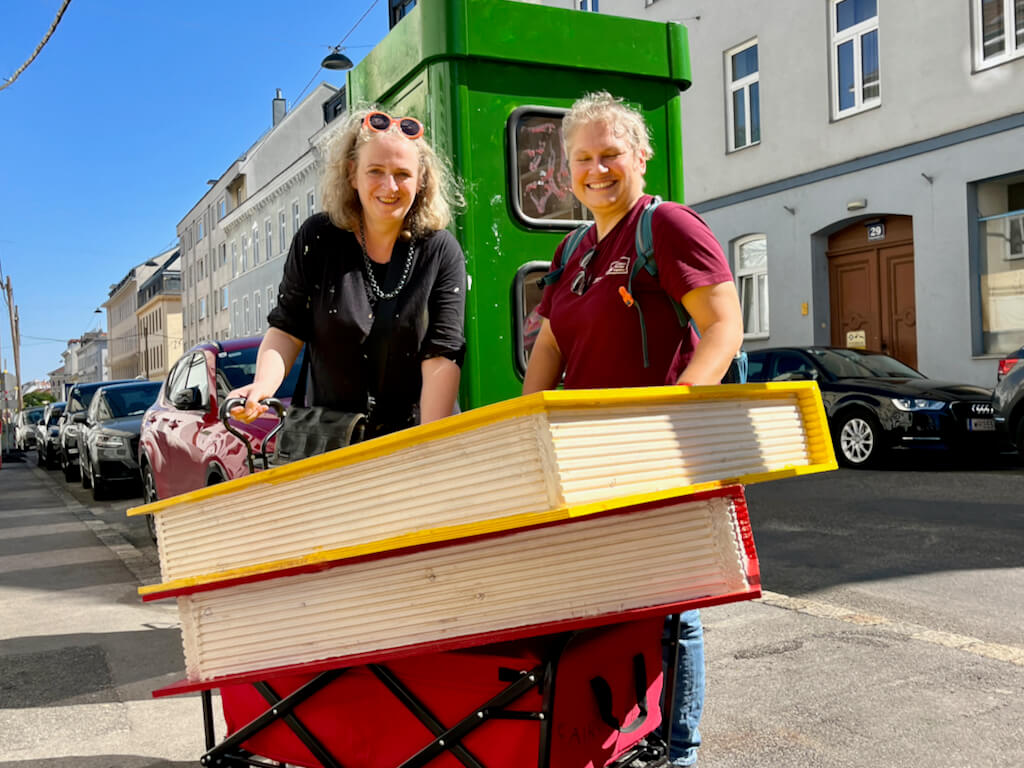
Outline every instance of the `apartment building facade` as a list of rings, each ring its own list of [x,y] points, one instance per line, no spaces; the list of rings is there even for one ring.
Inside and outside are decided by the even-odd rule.
[[[730,257],[742,298],[748,348],[813,343],[881,349],[934,377],[994,385],[996,358],[1024,342],[1024,127],[1024,6],[1013,0],[965,0],[955,3],[902,0],[722,0],[709,4],[687,0],[541,0],[544,4],[661,21],[679,21],[688,27],[693,83],[684,95],[682,120],[686,199],[708,222]]]
[[[179,250],[175,247],[162,252],[134,267],[116,284],[111,286],[108,297],[102,306],[106,307],[108,336],[108,359],[112,380],[130,379],[142,374],[143,364],[137,316],[139,288]]]
[[[183,351],[182,302],[182,274],[179,266],[180,254],[176,250],[155,273],[139,286],[137,298],[138,308],[135,313],[140,350],[141,368],[140,374],[149,380],[162,381]]]
[[[283,269],[283,260],[295,231],[310,213],[316,210],[318,166],[310,141],[336,113],[327,107],[338,101],[339,89],[322,82],[289,112],[279,89],[271,103],[272,126],[216,180],[210,179],[210,189],[177,226],[181,249],[183,325],[186,349],[206,339],[216,340],[261,334],[266,328],[266,314],[276,300],[277,288]]]

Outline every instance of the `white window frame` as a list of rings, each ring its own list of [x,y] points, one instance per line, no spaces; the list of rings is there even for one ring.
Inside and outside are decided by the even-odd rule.
[[[279,247],[280,253],[284,254],[287,250],[287,219],[285,210],[281,209],[279,212]]]
[[[754,287],[752,294],[755,304],[750,314],[754,327],[750,329],[744,326],[744,339],[769,338],[770,324],[768,270],[767,239],[765,234],[757,233],[741,237],[734,241],[732,246],[735,282],[741,303],[741,318],[747,315],[742,306],[743,292],[742,286],[744,281],[751,280]],[[741,267],[740,255],[742,246],[758,240],[764,240],[766,254],[764,267],[753,269]],[[760,311],[761,294],[758,290],[758,276],[763,276],[764,286],[764,294],[763,299],[765,303],[764,312]],[[765,327],[761,327],[760,320],[763,313],[765,319]]]
[[[1001,0],[1004,28],[1003,51],[986,59],[984,55],[984,37],[983,6],[982,0],[972,0],[974,63],[976,71],[987,69],[1000,65],[1012,60],[1024,57],[1024,43],[1017,45],[1017,35],[1019,31],[1014,12],[1015,0]]]
[[[259,223],[254,220],[252,228],[252,245],[253,265],[254,267],[260,263],[260,238]]]
[[[216,204],[217,216],[218,221],[222,219],[226,216],[227,210],[226,198],[223,196],[218,199]]]
[[[202,320],[206,318],[206,298],[202,296],[199,300],[199,304],[198,319]]]
[[[307,209],[307,218],[312,216],[316,211],[316,207],[315,190],[309,190],[306,197]]]
[[[241,270],[242,274],[248,270],[248,238],[243,234],[241,238]]]
[[[233,334],[237,335],[239,332],[237,325],[240,325],[239,318],[238,301],[236,299],[231,301],[231,316],[230,320],[231,330]]]
[[[232,277],[236,277],[239,273],[238,248],[237,241],[232,241],[231,244],[232,272]]]
[[[220,288],[221,298],[221,310],[226,310],[228,307],[228,290],[227,286],[223,286]]]
[[[838,32],[837,7],[843,0],[829,0],[829,26],[831,34],[830,61],[830,76],[832,95],[832,117],[837,120],[877,107],[881,105],[881,84],[880,79],[881,61],[879,61],[878,97],[865,101],[863,97],[863,72],[861,52],[862,48],[861,41],[864,36],[875,30],[878,37],[879,59],[881,59],[881,36],[879,28],[879,15],[877,5],[875,16]],[[853,44],[854,105],[840,111],[839,58],[839,47],[850,40]]]
[[[272,309],[276,306],[276,292],[273,286],[267,286],[266,290],[267,306],[267,313],[269,314]]]
[[[266,258],[268,261],[272,258],[273,240],[273,226],[272,219],[268,217],[265,220],[265,224],[264,228],[265,232],[265,238]]]
[[[293,237],[299,228],[301,223],[300,218],[300,208],[298,199],[297,200],[292,201],[293,227]]]
[[[249,313],[250,305],[249,296],[243,296],[243,332],[245,336],[251,335],[250,326],[250,311]]]
[[[760,59],[758,63],[758,69],[751,74],[736,80],[732,80],[732,57],[749,49],[758,46],[757,38],[726,51],[725,56],[727,91],[726,95],[727,107],[727,125],[728,147],[730,152],[756,145],[760,143],[759,137],[756,141],[751,140],[752,130],[752,116],[750,98],[750,87],[757,83],[760,102],[759,71]],[[744,108],[746,117],[746,134],[744,143],[736,144],[734,129],[734,94],[739,90],[743,91]],[[758,116],[758,133],[760,137],[760,109]]]
[[[262,296],[261,291],[258,289],[253,292],[253,321],[255,332],[258,333],[262,331]]]

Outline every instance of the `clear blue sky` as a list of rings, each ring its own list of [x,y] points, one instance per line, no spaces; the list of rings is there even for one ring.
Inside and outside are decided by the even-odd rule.
[[[93,313],[130,268],[176,243],[175,225],[207,190],[206,179],[216,178],[271,125],[271,99],[280,87],[290,110],[312,79],[343,86],[345,73],[318,69],[320,60],[373,8],[345,41],[345,53],[356,63],[388,32],[386,0],[310,0],[294,4],[256,0],[152,2],[148,0],[73,0],[43,51],[13,85],[0,92],[0,270],[12,280],[22,336],[21,380],[42,379],[59,365],[67,341],[91,329],[106,329],[106,315]],[[41,41],[61,6],[61,0],[19,0],[5,3],[0,31],[0,81],[11,77]],[[0,301],[0,363],[13,374],[14,368],[7,305]]]

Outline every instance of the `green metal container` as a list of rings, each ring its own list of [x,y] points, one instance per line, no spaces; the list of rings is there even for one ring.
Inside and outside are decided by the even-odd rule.
[[[543,272],[561,238],[586,215],[572,196],[558,130],[560,114],[585,92],[606,89],[642,111],[651,129],[655,154],[647,167],[647,191],[677,200],[683,200],[680,92],[691,84],[686,28],[676,23],[658,23],[501,0],[421,0],[348,76],[347,91],[350,106],[372,101],[398,116],[410,115],[421,119],[436,150],[447,155],[465,185],[467,205],[452,227],[464,250],[470,279],[466,317],[468,346],[459,400],[464,410],[520,395],[525,355],[523,350],[524,318],[540,296],[534,279]]]

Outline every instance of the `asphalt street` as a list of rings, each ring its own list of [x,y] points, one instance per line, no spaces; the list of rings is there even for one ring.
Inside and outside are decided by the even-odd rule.
[[[867,472],[847,470],[750,486],[747,490],[765,590],[764,599],[704,610],[709,684],[700,763],[703,768],[918,766],[951,765],[966,768],[1020,768],[1024,760],[1024,467],[1002,458],[964,470],[928,464]],[[34,456],[0,467],[0,766],[118,768],[197,765],[204,748],[198,696],[152,699],[151,690],[183,678],[181,643],[173,603],[141,603],[136,587],[158,580],[157,558],[141,518],[125,518],[124,509],[139,502],[129,495],[98,505],[56,473],[34,467]]]

